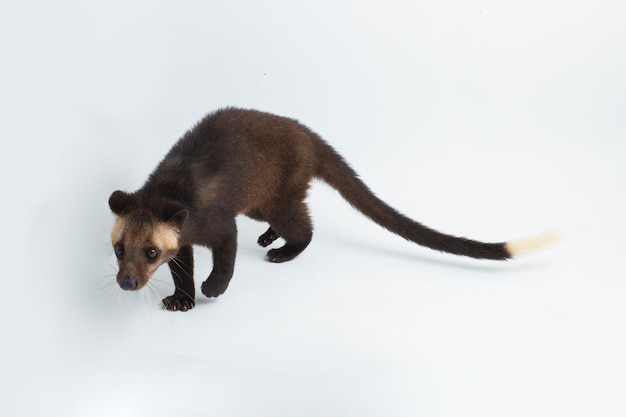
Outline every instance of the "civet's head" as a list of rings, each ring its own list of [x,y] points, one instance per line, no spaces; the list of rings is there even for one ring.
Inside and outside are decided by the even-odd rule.
[[[117,276],[117,282],[123,290],[137,290],[144,287],[160,265],[169,261],[177,254],[180,248],[180,230],[187,216],[187,211],[181,204],[174,202],[169,202],[162,204],[155,208],[146,206],[137,195],[115,190],[109,198],[109,205],[116,218],[111,234],[111,240],[118,263],[119,269]]]

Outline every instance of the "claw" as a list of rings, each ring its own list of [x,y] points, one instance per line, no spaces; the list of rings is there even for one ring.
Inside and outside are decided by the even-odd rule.
[[[181,311],[185,312],[191,309],[195,306],[195,302],[188,300],[182,300],[176,299],[172,296],[168,296],[162,300],[162,304],[165,309],[169,311]]]

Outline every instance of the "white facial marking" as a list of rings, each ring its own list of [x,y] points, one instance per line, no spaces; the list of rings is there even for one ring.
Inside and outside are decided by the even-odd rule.
[[[179,246],[179,232],[168,224],[159,224],[156,229],[154,236],[154,244],[163,251],[173,251],[178,250]]]
[[[122,238],[123,231],[125,227],[126,223],[126,219],[123,217],[117,217],[110,234],[112,243],[115,244]]]

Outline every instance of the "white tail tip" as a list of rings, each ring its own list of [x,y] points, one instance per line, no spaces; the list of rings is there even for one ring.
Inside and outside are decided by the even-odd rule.
[[[554,243],[557,239],[557,234],[554,232],[550,232],[538,236],[514,240],[506,243],[505,246],[506,249],[512,257],[516,257],[520,255],[524,255],[541,249]]]

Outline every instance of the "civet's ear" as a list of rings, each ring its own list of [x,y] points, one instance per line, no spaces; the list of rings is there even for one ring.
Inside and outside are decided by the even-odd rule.
[[[108,202],[109,206],[113,213],[119,216],[129,212],[136,206],[136,197],[132,194],[117,190],[113,192],[110,196]]]

